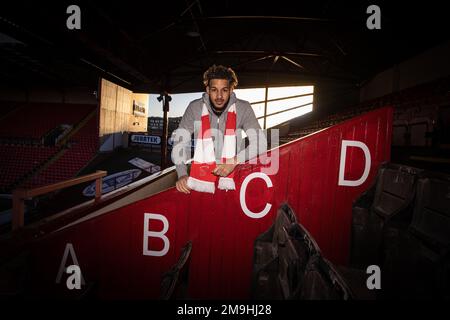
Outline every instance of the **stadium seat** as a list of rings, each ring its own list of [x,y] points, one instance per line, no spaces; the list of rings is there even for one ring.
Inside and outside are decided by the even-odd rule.
[[[275,223],[255,240],[253,279],[252,288],[252,297],[256,299],[299,299],[304,300],[327,299],[353,299],[354,295],[344,279],[330,262],[322,256],[320,249],[314,239],[304,227],[297,222],[296,215],[288,205],[284,204],[278,210]]]
[[[424,171],[417,182],[416,193],[412,222],[408,228],[403,230],[389,228],[385,235],[383,265],[385,284],[385,298],[443,298],[450,299],[450,235],[448,231],[450,227],[450,177],[446,175]]]
[[[299,299],[304,300],[347,300],[355,298],[350,288],[344,279],[333,265],[333,264],[320,255],[314,255],[309,259],[303,278]]]
[[[286,239],[285,228],[288,228],[297,221],[295,216],[291,210],[283,210],[284,206],[283,206],[278,210],[275,222],[267,231],[263,233],[255,239],[254,252],[253,288],[253,296],[257,299],[271,298],[278,299],[282,299],[283,297],[278,279],[278,252],[279,242],[282,246]]]
[[[387,226],[395,228],[406,228],[410,223],[412,216],[412,206],[414,198],[416,182],[419,174],[422,170],[416,168],[389,163],[385,163],[380,168],[375,183],[354,202],[352,213],[351,266],[363,269],[370,265],[380,263],[383,232]]]
[[[184,247],[182,248],[182,252],[177,262],[169,271],[164,274],[163,279],[161,283],[161,293],[160,298],[161,300],[180,299],[187,299],[187,292],[189,269],[189,262],[190,256],[192,249],[192,242],[188,241]]]
[[[434,247],[445,248],[450,248],[450,218],[450,177],[443,174],[433,173],[426,171],[417,182],[416,200],[412,222],[410,228],[411,232],[423,241]]]

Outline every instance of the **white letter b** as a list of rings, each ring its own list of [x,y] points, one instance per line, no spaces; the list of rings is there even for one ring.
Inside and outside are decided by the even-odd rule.
[[[165,234],[168,230],[169,226],[169,222],[165,216],[158,214],[145,213],[144,220],[143,248],[143,255],[148,256],[156,256],[160,257],[166,255],[169,250],[170,245],[169,240]],[[154,237],[162,239],[164,243],[164,248],[160,251],[148,250],[148,243],[150,237]],[[159,232],[149,231],[149,223],[151,219],[163,221],[163,230]]]

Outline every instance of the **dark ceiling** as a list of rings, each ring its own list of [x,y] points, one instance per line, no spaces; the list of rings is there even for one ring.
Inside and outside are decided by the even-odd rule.
[[[44,83],[59,86],[95,85],[99,75],[138,92],[158,92],[165,90],[174,93],[202,90],[201,77],[206,68],[214,63],[233,67],[237,73],[242,87],[299,83],[335,83],[354,90],[378,72],[449,39],[447,11],[439,5],[433,3],[364,1],[350,5],[343,1],[273,1],[269,2],[236,0],[209,1],[205,0],[165,1],[56,1],[11,1],[0,5],[0,80],[3,84],[20,86]],[[367,7],[375,3],[381,8],[381,30],[370,30],[366,27]],[[70,30],[66,27],[67,7],[76,3],[81,9],[81,30]]]

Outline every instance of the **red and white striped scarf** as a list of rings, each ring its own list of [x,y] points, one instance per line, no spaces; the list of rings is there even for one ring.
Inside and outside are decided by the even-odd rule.
[[[193,161],[191,167],[190,176],[187,181],[188,187],[199,192],[215,193],[215,183],[218,177],[212,173],[216,166],[214,146],[211,135],[209,113],[205,104],[203,104],[201,120],[201,125],[196,143]],[[234,103],[228,110],[221,160],[222,163],[226,163],[227,159],[233,159],[236,154],[236,107]],[[218,188],[222,190],[235,190],[234,175],[232,171],[228,176],[219,178]]]

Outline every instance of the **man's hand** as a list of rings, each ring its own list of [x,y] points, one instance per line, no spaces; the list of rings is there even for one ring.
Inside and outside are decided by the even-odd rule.
[[[232,159],[230,158],[225,164],[221,164],[217,165],[215,169],[212,172],[214,175],[224,177],[228,176],[235,168],[237,165],[235,157],[234,159]]]
[[[180,192],[182,192],[186,194],[190,194],[190,189],[187,184],[188,176],[186,175],[181,177],[180,177],[176,183],[176,189]]]

